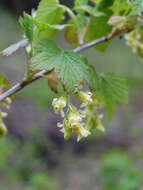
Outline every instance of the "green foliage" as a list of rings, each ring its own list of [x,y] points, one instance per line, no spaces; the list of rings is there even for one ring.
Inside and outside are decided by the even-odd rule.
[[[47,23],[45,24],[41,23],[36,20],[34,21],[37,26],[38,26],[39,30],[49,30],[47,29],[52,30],[58,30],[56,31],[61,30],[62,30],[67,27],[72,26],[70,24],[56,25],[51,25]],[[49,38],[51,37],[46,36]]]
[[[141,15],[141,13],[143,10],[143,1],[141,0],[133,0],[132,4],[132,8],[131,15]]]
[[[105,105],[106,111],[107,114],[109,119],[111,118],[114,112],[114,110],[116,105],[116,101],[118,101],[124,103],[128,103],[128,88],[126,84],[126,82],[123,76],[115,74],[116,73],[103,73],[105,74],[101,75],[101,82],[100,80],[101,85],[100,90],[101,96],[103,99]]]
[[[20,17],[19,22],[23,30],[26,37],[30,42],[30,44],[33,40],[34,25],[33,21],[31,16],[25,13],[24,12],[24,17],[22,17],[24,18]]]
[[[127,190],[132,190],[139,189],[142,187],[142,183],[143,173],[141,170],[135,168],[129,155],[126,153],[122,151],[111,151],[104,156],[101,162],[101,167],[102,165],[101,172],[101,178],[103,179],[104,185],[104,189],[107,190],[118,190],[122,189]]]
[[[55,35],[57,31],[57,29],[62,29],[67,25],[56,25],[58,24],[62,21],[63,15],[63,8],[59,6],[59,4],[57,0],[42,0],[40,3],[36,14],[35,21],[40,31],[40,36],[45,37],[49,38],[47,39],[52,39]],[[53,25],[55,26],[52,26]]]
[[[92,7],[88,5],[82,5],[74,8],[77,10],[82,10],[90,14],[91,15],[96,17],[97,16],[105,15],[103,13],[99,12],[98,11],[98,10],[93,7]]]
[[[52,24],[58,24],[62,19],[62,15],[63,11],[61,7],[57,6],[59,5],[57,0],[42,0],[39,5],[38,10],[36,14],[36,15],[35,19],[39,21],[40,22]]]
[[[114,2],[114,0],[110,0],[106,1],[107,0],[103,0],[98,4],[97,5],[97,9],[100,10],[104,10],[112,6]]]
[[[88,41],[92,41],[97,39],[110,33],[108,32],[111,32],[112,28],[112,27],[107,24],[109,23],[107,23],[109,19],[112,14],[112,12],[108,10],[107,10],[104,15],[97,17],[91,17],[90,20],[90,24],[89,29],[87,33],[86,40]],[[104,42],[100,44],[95,47],[100,50],[105,50],[107,46],[108,42]],[[97,27],[97,31],[96,29]]]
[[[89,83],[91,88],[95,91],[97,91],[99,87],[99,80],[98,75],[93,65],[89,64],[88,65],[88,69],[90,74],[88,75],[88,79],[87,79]]]
[[[88,0],[82,0],[78,1],[80,0],[75,0],[75,7],[86,6],[87,6],[88,2]],[[84,11],[82,10],[78,10],[78,13],[84,15]]]
[[[82,0],[78,1],[80,0],[75,0],[75,6],[87,5],[88,4],[88,0]]]
[[[86,64],[85,64],[78,54],[71,51],[64,51],[59,48],[54,42],[44,39],[41,40],[37,42],[39,43],[35,45],[35,56],[33,57],[32,64],[32,68],[35,70],[41,70],[45,69],[48,70],[55,68],[57,76],[61,81],[64,85],[67,90],[68,91],[72,91],[75,87],[77,85],[85,79],[89,75]]]
[[[130,13],[131,3],[130,5],[129,1],[125,0],[119,0],[121,1],[115,0],[111,8],[109,9],[113,9],[112,10],[114,13],[114,15],[127,15],[128,13],[129,11]]]

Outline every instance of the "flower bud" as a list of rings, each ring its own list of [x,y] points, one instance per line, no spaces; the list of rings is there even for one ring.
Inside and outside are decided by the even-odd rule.
[[[91,104],[93,100],[92,99],[92,93],[90,92],[86,92],[78,91],[76,94],[77,98],[82,102],[85,104],[83,105]]]
[[[60,131],[64,133],[64,139],[67,140],[69,139],[72,133],[72,129],[70,128],[66,129],[62,128]]]
[[[104,133],[105,131],[105,129],[101,123],[99,123],[96,128],[97,130]]]
[[[64,139],[68,140],[72,133],[72,127],[71,129],[68,125],[68,121],[65,119],[64,119],[62,124],[58,123],[57,125],[58,127],[62,127],[62,129],[60,130],[63,134],[64,132]]]
[[[79,124],[73,127],[73,130],[78,134],[78,138],[77,141],[79,141],[82,137],[86,137],[91,134],[90,133],[87,129],[84,128],[82,123],[79,123]]]
[[[62,110],[66,105],[66,97],[62,96],[59,98],[54,98],[52,103],[53,109],[54,107],[55,112]]]
[[[11,108],[10,107],[10,105],[12,102],[11,98],[8,97],[2,101],[3,106],[6,106],[7,109]]]
[[[6,135],[7,131],[7,129],[4,123],[1,121],[0,124],[0,138],[4,137]]]
[[[79,113],[77,112],[73,113],[75,112],[70,112],[68,115],[68,122],[71,127],[78,125],[80,123],[82,119]]]

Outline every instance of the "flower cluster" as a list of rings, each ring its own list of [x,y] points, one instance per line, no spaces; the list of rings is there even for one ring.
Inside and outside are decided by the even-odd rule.
[[[64,133],[64,137],[65,139],[69,139],[69,138],[74,131],[78,136],[77,141],[78,141],[83,138],[89,136],[94,129],[104,132],[104,128],[102,125],[101,118],[102,120],[102,115],[100,114],[98,114],[97,109],[102,105],[100,101],[98,99],[96,95],[89,92],[78,91],[77,93],[76,91],[76,96],[81,102],[81,104],[80,109],[79,109],[72,104],[65,96],[60,96],[62,97],[53,99],[53,103],[52,104],[54,108],[55,112],[61,111],[60,112],[61,114],[64,118],[62,123],[58,123],[58,127],[62,128],[61,131],[62,132]],[[64,113],[63,108],[65,108],[67,104],[68,107],[66,113]]]
[[[137,28],[128,34],[125,35],[125,38],[127,42],[127,45],[131,46],[133,50],[133,52],[137,53],[141,56],[143,56],[143,42],[142,38],[143,40],[143,35],[142,28],[138,27],[140,28]]]

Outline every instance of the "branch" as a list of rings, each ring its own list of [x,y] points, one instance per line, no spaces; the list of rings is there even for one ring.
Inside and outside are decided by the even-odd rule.
[[[33,77],[29,80],[25,80],[20,83],[18,83],[10,89],[5,92],[4,93],[0,95],[0,102],[7,98],[8,97],[12,96],[13,95],[22,89],[26,86],[39,79],[43,77],[43,75],[49,74],[51,71],[43,70],[34,75],[34,77]]]
[[[26,86],[39,79],[43,77],[43,75],[49,74],[52,71],[50,70],[51,71],[43,70],[34,75],[31,79],[22,81],[21,83],[18,83],[10,89],[5,92],[4,93],[0,95],[0,102],[7,98],[8,97],[12,96],[13,95],[24,88]],[[91,47],[95,46],[95,45],[103,42],[108,40],[109,38],[107,36],[103,36],[105,37],[102,37],[98,39],[88,43],[86,43],[74,49],[73,50],[73,51],[78,53],[79,52],[83,51],[83,50],[88,48]]]
[[[88,43],[86,43],[72,50],[75,52],[79,52],[83,51],[83,50],[94,46],[98,44],[108,40],[108,38],[109,37],[106,36],[102,37],[98,39]]]

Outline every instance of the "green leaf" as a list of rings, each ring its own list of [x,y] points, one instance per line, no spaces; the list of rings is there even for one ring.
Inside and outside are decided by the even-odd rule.
[[[24,17],[22,17],[24,18],[20,17],[19,22],[23,30],[25,35],[30,42],[34,41],[33,40],[33,36],[34,24],[31,16],[25,13],[24,12]]]
[[[67,42],[71,44],[75,47],[79,46],[78,45],[78,36],[77,31],[75,26],[71,26],[67,28],[66,29],[65,34],[65,38],[67,41]],[[69,23],[71,23],[70,21]]]
[[[102,79],[107,83],[108,83],[108,84],[112,90],[114,97],[119,101],[123,103],[128,103],[128,89],[125,78],[123,76],[115,74],[116,73],[106,73],[102,75]]]
[[[103,0],[91,0],[92,2],[96,4],[102,1]]]
[[[97,17],[100,16],[104,15],[104,13],[102,12],[98,12],[98,10],[94,7],[92,7],[88,5],[82,5],[74,8],[76,9],[74,10],[82,10],[90,14],[91,15],[96,17],[97,15]]]
[[[85,4],[85,7],[88,3],[88,0],[75,0],[75,7],[84,6]],[[78,11],[77,10],[78,13],[83,15],[84,13],[84,11],[82,10],[77,9]]]
[[[128,103],[128,89],[125,78],[123,76],[115,74],[116,73],[103,73],[105,74],[101,75],[101,85],[100,89],[101,95],[105,105],[107,115],[109,119],[112,117],[116,104],[117,100],[118,101],[122,103]]]
[[[97,5],[97,10],[101,11],[102,10],[109,8],[113,5],[114,1],[115,0],[103,0],[98,4]]]
[[[126,0],[119,0],[121,1],[117,0],[114,0],[114,2],[111,8],[111,9],[114,13],[114,15],[121,15],[122,16],[123,15],[124,17],[126,12],[126,16],[129,11],[131,7],[131,3],[130,3]]]
[[[89,85],[92,90],[97,91],[99,87],[99,78],[94,66],[90,64],[88,64],[88,61],[86,57],[85,56],[81,56],[81,57],[83,60],[87,68],[89,74],[87,75],[86,79]]]
[[[50,25],[55,25],[59,24],[62,20],[63,16],[63,7],[61,6],[59,6],[59,4],[57,0],[42,0],[39,5],[35,19],[37,23],[40,23],[37,25],[44,26],[46,25],[48,29],[46,31],[39,31],[41,32],[41,36],[39,37],[43,36],[48,37],[46,38],[52,39],[55,35],[57,31],[57,27],[56,29]],[[41,29],[43,30],[42,27]],[[49,28],[48,26],[49,24]],[[44,29],[45,30],[45,26]]]
[[[0,88],[4,88],[8,86],[10,86],[10,82],[6,79],[4,78],[6,77],[0,76]]]
[[[77,85],[84,80],[86,80],[86,76],[89,75],[88,69],[85,63],[81,57],[76,53],[72,51],[64,51],[59,48],[56,44],[55,42],[47,40],[48,39],[43,39],[39,41],[38,42],[35,47],[35,55],[32,60],[32,69],[35,70],[44,70],[42,69],[49,70],[55,68],[56,74],[57,76],[61,81],[64,85],[65,87],[68,91],[72,91],[75,87]]]
[[[91,88],[95,91],[97,91],[99,87],[99,82],[98,75],[93,65],[89,64],[88,63],[89,73],[91,73],[87,76],[89,79],[88,83],[91,84]]]
[[[108,10],[104,13],[106,14],[105,16],[95,17],[91,17],[90,23],[91,23],[88,30],[86,38],[86,41],[92,41],[97,39],[103,36],[107,35],[111,32],[112,28],[112,27],[107,24],[107,23],[109,19],[112,14],[113,13],[109,10]],[[104,42],[98,45],[96,45],[96,47],[97,49],[102,51],[105,50],[108,44],[108,42]]]
[[[77,15],[78,28],[77,29],[79,38],[81,38],[84,32],[84,31],[88,24],[89,20],[90,19],[86,16],[81,15]]]
[[[46,23],[39,22],[36,20],[34,20],[35,23],[39,29],[40,30],[52,30],[50,29],[55,30],[63,30],[64,28],[72,26],[72,24],[62,24],[60,25],[56,24],[58,25],[53,25]]]
[[[74,42],[75,45],[82,44],[84,41],[84,31],[85,33],[87,26],[88,28],[89,17],[83,14],[78,13],[77,15],[76,15],[72,13],[68,13],[71,14],[71,20],[68,22],[73,24],[73,26],[69,29],[71,30],[67,30],[66,35],[67,37],[68,35],[68,39],[69,39],[71,35],[71,39],[74,34],[75,34],[74,40],[76,37],[77,41],[78,42]],[[69,40],[67,41],[71,41],[73,40]],[[69,12],[69,9],[68,10]]]
[[[73,24],[74,25],[66,29],[65,37],[67,41],[73,45],[75,47],[79,46],[78,45],[78,44],[82,44],[85,39],[83,38],[84,34],[85,31],[88,26],[89,19],[88,17],[84,15],[78,14],[76,17],[76,26],[75,24],[72,19],[71,21],[70,19],[69,24]]]
[[[133,4],[132,2],[133,6],[132,4],[132,10],[130,14],[133,15],[141,15],[141,13],[143,10],[143,1],[141,0],[133,0]]]
[[[40,22],[51,24],[57,24],[62,21],[61,20],[63,15],[63,8],[59,6],[59,4],[57,0],[42,0],[39,5],[36,16],[36,20],[38,20]]]
[[[5,56],[9,56],[17,51],[19,48],[24,47],[28,44],[28,40],[27,39],[23,39],[25,40],[22,40],[10,46],[1,52],[1,54]]]
[[[75,6],[86,5],[88,4],[88,0],[75,0]]]

